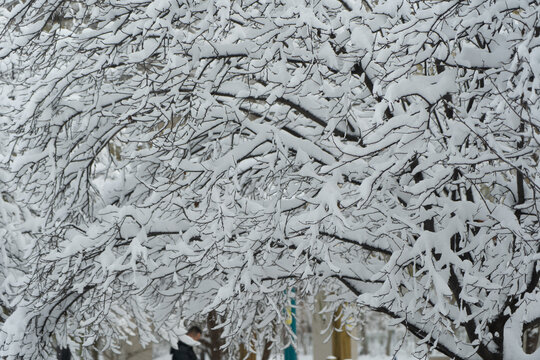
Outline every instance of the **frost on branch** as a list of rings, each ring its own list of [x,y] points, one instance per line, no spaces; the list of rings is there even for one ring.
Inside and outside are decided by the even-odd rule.
[[[10,135],[3,167],[9,172],[6,184],[22,206],[32,210],[43,224],[26,235],[34,240],[26,265],[31,269],[16,297],[16,310],[0,331],[0,354],[8,358],[44,358],[54,344],[95,347],[101,335],[114,345],[136,326],[144,342],[153,340],[153,329],[166,329],[171,319],[188,318],[214,311],[223,316],[223,333],[229,345],[246,335],[250,340],[278,339],[289,288],[305,298],[328,286],[336,304],[353,301],[401,321],[420,343],[458,359],[530,358],[512,340],[540,322],[536,311],[539,279],[538,198],[540,55],[539,7],[536,1],[403,1],[335,0],[309,1],[48,1],[36,2],[2,2],[0,49],[3,89],[9,89],[13,100],[2,106],[2,130]]]

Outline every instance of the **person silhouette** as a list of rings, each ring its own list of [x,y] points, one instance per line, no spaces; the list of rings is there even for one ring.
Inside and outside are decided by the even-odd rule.
[[[172,360],[198,360],[196,355],[193,349],[193,346],[198,344],[198,342],[202,335],[202,330],[196,326],[191,326],[186,335],[182,336],[178,341],[177,345],[177,349],[171,348]]]

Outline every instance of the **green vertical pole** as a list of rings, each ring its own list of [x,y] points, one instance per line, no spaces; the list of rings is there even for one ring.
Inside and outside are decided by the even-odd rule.
[[[291,301],[290,318],[291,316],[290,326],[293,333],[296,337],[296,310],[295,306],[296,304],[294,296],[294,294],[292,298],[291,296]],[[297,360],[297,355],[294,347],[292,344],[284,350],[284,360]],[[294,288],[292,291],[293,295],[294,293]]]

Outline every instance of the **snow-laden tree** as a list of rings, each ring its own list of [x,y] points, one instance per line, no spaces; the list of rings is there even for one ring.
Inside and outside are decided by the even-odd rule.
[[[6,192],[0,191],[0,325],[4,322],[14,309],[12,302],[11,294],[16,293],[15,289],[18,285],[18,280],[25,275],[27,269],[25,255],[25,250],[29,245],[30,240],[28,236],[24,236],[22,232],[28,232],[32,231],[32,215],[18,207],[12,196]],[[1,179],[2,174],[0,171],[0,184],[2,184]]]
[[[331,301],[365,306],[396,319],[425,345],[457,359],[538,359],[539,351],[529,356],[522,351],[522,332],[540,323],[539,259],[540,18],[538,1],[525,0],[230,0],[88,0],[83,2],[63,0],[20,1],[2,0],[0,50],[3,86],[9,86],[13,98],[10,109],[2,114],[10,140],[4,161],[11,191],[20,194],[19,201],[42,218],[27,264],[32,270],[13,295],[17,306],[0,333],[0,355],[9,358],[46,358],[52,343],[91,346],[99,335],[111,343],[122,338],[123,321],[133,321],[146,342],[175,317],[186,318],[216,310],[224,320],[223,335],[233,344],[240,334],[258,334],[240,339],[255,342],[277,339],[291,288],[304,297],[326,287]]]
[[[8,191],[9,185],[5,183],[10,180],[10,174],[6,172],[4,168],[0,168],[0,326],[14,310],[14,305],[17,301],[10,296],[17,293],[19,280],[27,274],[28,267],[26,260],[25,252],[32,244],[32,234],[39,226],[35,218],[28,208],[21,206],[17,199],[16,194]],[[0,88],[0,114],[7,110],[9,107],[11,88],[3,84]],[[0,160],[6,155],[4,150],[8,141],[6,133],[0,131]]]

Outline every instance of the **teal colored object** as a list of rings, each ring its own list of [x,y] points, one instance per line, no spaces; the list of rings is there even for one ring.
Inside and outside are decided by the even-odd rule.
[[[287,315],[291,317],[291,321],[290,326],[292,331],[296,336],[296,317],[295,300],[293,296],[291,299],[291,306],[290,311]],[[297,355],[294,346],[291,345],[285,349],[284,352],[284,360],[297,360]],[[293,292],[294,294],[294,289]]]

